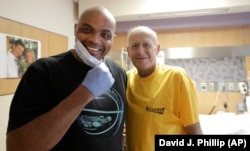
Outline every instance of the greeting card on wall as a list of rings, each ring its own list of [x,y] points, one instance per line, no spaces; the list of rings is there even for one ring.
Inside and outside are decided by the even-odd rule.
[[[32,63],[36,60],[41,57],[41,42],[36,40],[26,38],[17,36],[9,35],[1,33],[0,34],[0,78],[17,78],[21,77]]]

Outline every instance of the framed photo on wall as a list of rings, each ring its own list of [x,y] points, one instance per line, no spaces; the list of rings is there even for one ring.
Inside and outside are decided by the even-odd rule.
[[[12,35],[8,35],[3,33],[0,33],[0,78],[20,78],[25,72],[31,64],[39,58],[41,57],[41,42],[39,41],[23,37],[16,36]]]

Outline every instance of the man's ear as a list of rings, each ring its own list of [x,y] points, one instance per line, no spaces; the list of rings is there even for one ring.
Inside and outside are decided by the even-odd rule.
[[[76,37],[76,33],[78,24],[75,24],[74,27],[74,34]]]
[[[160,44],[157,44],[156,53],[156,55],[158,55],[160,51]]]

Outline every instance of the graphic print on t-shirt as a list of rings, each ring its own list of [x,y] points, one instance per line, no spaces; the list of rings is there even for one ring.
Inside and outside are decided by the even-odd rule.
[[[82,111],[78,119],[84,132],[90,135],[93,135],[103,137],[113,135],[116,133],[121,125],[123,116],[124,105],[121,97],[117,91],[113,89],[111,89],[99,97],[97,97],[88,104]]]

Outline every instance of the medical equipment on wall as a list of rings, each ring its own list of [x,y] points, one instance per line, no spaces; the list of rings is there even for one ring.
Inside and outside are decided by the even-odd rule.
[[[127,51],[123,48],[122,48],[120,57],[121,65],[124,69],[127,69],[127,65],[128,57]]]
[[[134,68],[134,66],[130,58],[129,57],[127,52],[125,48],[123,48],[121,49],[120,60],[121,65],[125,70],[129,70],[133,68]]]
[[[228,101],[227,94],[225,87],[225,83],[223,82],[222,81],[222,86],[221,87],[217,92],[216,98],[213,106],[209,113],[208,112],[209,115],[212,114],[212,113],[216,107],[218,101],[221,94],[222,91],[224,95],[223,101],[224,99],[224,101],[223,105],[225,110],[227,110],[228,105]]]
[[[244,110],[243,108],[244,111],[249,111],[247,109],[247,105],[246,101],[248,94],[248,88],[246,82],[240,82],[238,83],[240,91],[240,92],[242,95],[243,106]]]
[[[160,50],[157,56],[157,63],[160,65],[164,65],[165,63],[165,52],[161,50],[161,52]]]

